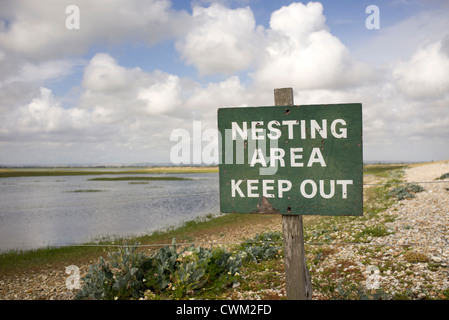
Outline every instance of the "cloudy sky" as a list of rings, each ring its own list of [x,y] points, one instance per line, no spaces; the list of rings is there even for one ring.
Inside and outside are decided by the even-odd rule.
[[[177,143],[169,140],[175,129],[192,131],[193,121],[201,121],[201,130],[216,129],[216,108],[228,106],[273,106],[273,88],[293,87],[295,104],[318,104],[359,102],[363,104],[364,161],[425,161],[449,159],[449,1],[415,0],[370,1],[360,0],[326,0],[321,2],[256,0],[202,0],[186,1],[152,0],[0,0],[0,165],[104,164],[152,162],[157,163],[170,162],[170,150]],[[369,5],[379,7],[379,29],[367,28],[366,21],[373,22]],[[76,12],[70,4],[79,9],[79,27],[76,23]]]

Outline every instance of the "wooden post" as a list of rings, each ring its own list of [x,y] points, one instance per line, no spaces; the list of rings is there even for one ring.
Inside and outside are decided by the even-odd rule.
[[[311,300],[312,296],[312,288],[310,275],[306,263],[303,232],[303,222],[302,215],[282,215],[284,246],[285,275],[286,281],[286,289],[287,299],[292,300]],[[294,105],[293,100],[293,88],[274,89],[274,98],[276,106],[290,106]]]

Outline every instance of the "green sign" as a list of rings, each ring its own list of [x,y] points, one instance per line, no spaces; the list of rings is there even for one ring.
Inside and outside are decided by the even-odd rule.
[[[218,113],[218,127],[220,135],[219,175],[220,185],[220,208],[222,213],[268,213],[310,215],[351,215],[355,216],[363,214],[363,171],[362,148],[362,104],[332,104],[330,105],[313,105],[231,108],[219,108]]]

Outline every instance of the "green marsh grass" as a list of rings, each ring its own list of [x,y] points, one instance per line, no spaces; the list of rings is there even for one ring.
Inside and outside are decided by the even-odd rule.
[[[178,177],[167,177],[163,176],[159,177],[135,176],[129,176],[127,177],[103,177],[87,179],[90,181],[141,181],[139,180],[145,181],[149,180],[147,181],[174,180],[191,180],[193,179]]]
[[[74,167],[72,168],[0,168],[0,178],[17,177],[51,176],[74,176],[97,175],[107,175],[140,174],[168,174],[173,173],[177,174],[192,173],[214,173],[218,172],[218,167],[156,167],[134,168],[102,168],[105,170],[101,170],[94,168]]]
[[[216,234],[226,228],[231,228],[266,220],[273,219],[273,216],[265,215],[253,215],[233,214],[217,215],[211,214],[205,217],[186,222],[179,226],[153,232],[151,234],[129,238],[116,238],[112,240],[108,239],[99,242],[61,247],[52,247],[26,251],[15,250],[10,252],[0,253],[0,274],[7,274],[21,272],[35,269],[39,269],[46,266],[53,265],[57,268],[62,265],[66,266],[71,264],[80,265],[96,259],[107,251],[116,250],[116,245],[129,244],[151,245],[168,244],[175,238],[177,243],[191,242],[206,234]]]
[[[67,191],[65,192],[81,193],[86,193],[103,192],[107,190],[90,189],[77,189],[79,190]]]

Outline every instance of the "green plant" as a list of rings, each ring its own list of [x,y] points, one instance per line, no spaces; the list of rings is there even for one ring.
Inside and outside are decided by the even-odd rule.
[[[442,175],[438,178],[435,180],[440,180],[449,179],[449,172],[447,173],[446,173]]]
[[[145,293],[149,291],[155,294],[169,296],[175,298],[183,298],[194,293],[200,289],[206,291],[231,285],[235,280],[242,263],[242,258],[223,249],[207,250],[209,249],[189,247],[181,250],[174,244],[162,248],[152,255],[148,256],[141,252],[137,252],[137,246],[120,248],[117,252],[110,253],[108,263],[101,257],[99,263],[91,266],[87,275],[82,279],[84,283],[82,289],[76,294],[76,299],[139,299],[144,297]]]
[[[276,256],[282,250],[283,246],[283,236],[281,232],[268,232],[263,234],[257,234],[252,238],[245,241],[239,248],[242,252],[244,259],[255,262],[259,262],[262,260],[267,260],[272,258]]]
[[[424,190],[421,186],[413,184],[406,184],[405,186],[401,186],[393,188],[389,191],[388,195],[391,197],[396,197],[397,199],[401,200],[409,198],[414,198],[414,194],[420,192]]]
[[[120,249],[116,252],[109,253],[109,264],[101,256],[98,264],[90,266],[88,274],[83,278],[84,284],[83,288],[76,294],[76,299],[86,299],[86,298],[107,300],[111,299],[138,298],[141,290],[144,289],[142,280],[145,268],[149,265],[150,261],[142,252],[136,252],[137,246],[127,246]]]
[[[365,237],[382,237],[391,234],[389,230],[382,226],[375,226],[371,227],[367,227],[365,228],[356,235],[356,239],[360,241],[364,242]]]
[[[204,295],[210,293],[217,293],[235,283],[238,279],[240,269],[244,262],[257,263],[263,260],[268,260],[279,254],[282,248],[282,232],[269,232],[264,234],[258,234],[253,238],[245,241],[233,251],[228,251],[222,248],[208,249],[201,247],[189,247],[182,249],[173,242],[171,246],[166,246],[149,256],[137,250],[138,246],[125,246],[117,251],[108,254],[109,261],[104,260],[102,256],[97,264],[90,266],[89,272],[83,279],[83,286],[76,296],[76,299],[121,299],[168,298],[181,299],[195,294]]]
[[[334,298],[334,299],[351,300],[391,300],[391,296],[381,289],[369,290],[360,285],[352,284],[345,286],[340,282],[338,282],[337,291],[340,296]]]

